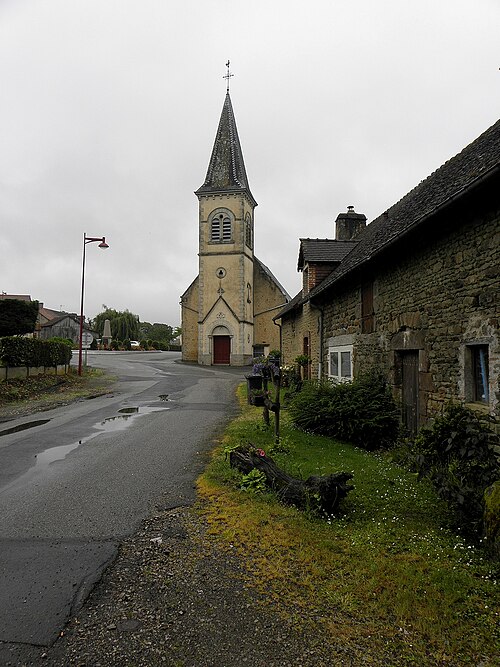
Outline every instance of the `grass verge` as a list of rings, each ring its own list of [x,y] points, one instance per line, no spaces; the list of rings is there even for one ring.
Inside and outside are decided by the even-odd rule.
[[[447,511],[430,486],[379,453],[369,453],[344,443],[298,431],[282,416],[282,451],[273,451],[273,434],[262,422],[262,410],[246,405],[244,386],[238,389],[242,414],[229,425],[204,474],[199,479],[200,510],[206,516],[212,533],[239,555],[246,569],[247,584],[255,587],[287,617],[304,630],[318,632],[333,652],[336,645],[362,656],[362,665],[480,665],[484,667],[499,665],[500,646],[498,633],[499,611],[495,565],[484,554],[447,529]],[[340,515],[321,519],[278,504],[272,494],[254,494],[240,489],[240,475],[230,468],[224,449],[250,441],[267,452],[283,469],[297,477],[343,471],[353,472],[355,488],[343,502]]]
[[[16,413],[33,412],[49,409],[58,405],[69,403],[80,398],[87,398],[108,392],[115,379],[101,370],[87,368],[81,376],[77,375],[75,370],[71,370],[67,375],[55,375],[49,374],[8,380],[0,383],[0,412],[8,415],[11,411],[15,417]]]

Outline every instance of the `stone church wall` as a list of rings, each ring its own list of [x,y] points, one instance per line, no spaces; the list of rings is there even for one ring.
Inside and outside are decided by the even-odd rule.
[[[197,362],[198,358],[198,294],[199,290],[198,283],[198,279],[196,279],[184,294],[181,301],[182,315],[182,361]]]
[[[281,306],[285,303],[286,298],[274,281],[273,282],[255,261],[254,268],[254,345],[263,345],[270,348],[268,350],[279,350],[280,346],[280,338],[279,327],[275,325],[272,319],[278,312]]]

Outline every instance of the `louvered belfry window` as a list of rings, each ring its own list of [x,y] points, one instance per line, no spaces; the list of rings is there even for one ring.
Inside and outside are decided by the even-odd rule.
[[[215,243],[226,242],[231,242],[232,238],[232,227],[230,218],[226,215],[220,214],[213,217],[211,224],[211,231],[210,240]]]

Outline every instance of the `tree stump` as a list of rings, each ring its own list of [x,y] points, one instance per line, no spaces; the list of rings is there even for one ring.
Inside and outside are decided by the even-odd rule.
[[[256,469],[264,473],[267,485],[284,504],[294,505],[300,509],[311,509],[320,513],[333,514],[337,508],[340,502],[354,487],[346,483],[354,477],[351,473],[341,472],[323,476],[311,476],[305,481],[294,478],[278,467],[272,458],[268,457],[260,450],[250,444],[232,451],[230,455],[230,466],[239,470],[244,474],[248,474],[251,470]]]

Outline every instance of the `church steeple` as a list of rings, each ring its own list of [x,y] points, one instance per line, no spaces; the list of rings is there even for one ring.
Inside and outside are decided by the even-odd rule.
[[[245,193],[250,199],[254,207],[257,205],[250,191],[239,138],[229,93],[227,91],[210,160],[205,180],[202,186],[196,191],[196,195],[231,193]]]

